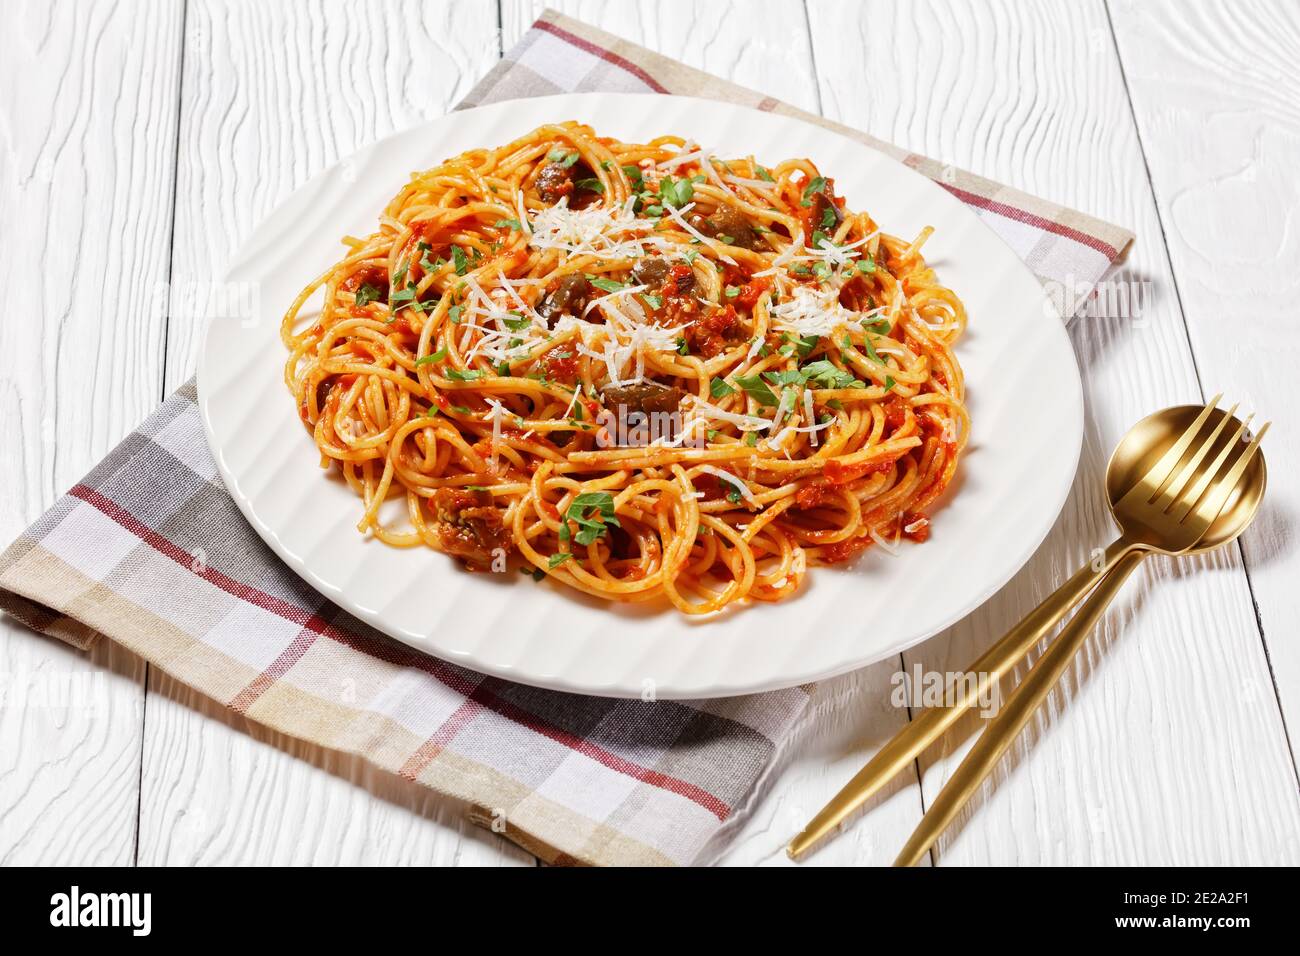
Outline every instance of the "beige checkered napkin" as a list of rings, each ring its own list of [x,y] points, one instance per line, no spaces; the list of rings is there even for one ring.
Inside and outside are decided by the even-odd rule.
[[[689,864],[745,802],[809,699],[805,688],[721,700],[642,703],[555,693],[484,677],[411,650],[364,625],[325,601],[280,563],[241,517],[219,480],[201,428],[191,383],[180,390],[0,556],[0,607],[36,629],[82,647],[102,633],[205,694],[279,731],[321,746],[361,755],[376,766],[466,803],[474,820],[498,829],[546,861],[606,864]],[[801,116],[798,111],[548,12],[471,94],[466,104],[572,90],[667,91],[715,97]],[[1127,232],[968,174],[949,172],[942,181],[1012,244],[1043,279],[1097,280],[1131,238]],[[942,176],[942,167],[849,130],[840,130],[895,155],[930,176]]]

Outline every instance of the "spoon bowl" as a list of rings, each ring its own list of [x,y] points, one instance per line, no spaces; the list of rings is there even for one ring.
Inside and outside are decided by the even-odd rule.
[[[1204,410],[1202,405],[1187,405],[1163,409],[1141,420],[1123,438],[1111,456],[1106,473],[1106,489],[1112,512],[1124,497],[1178,439]],[[1194,547],[1180,552],[1186,554],[1200,554],[1222,546],[1239,536],[1254,518],[1266,489],[1267,471],[1263,453],[1260,449],[1254,456],[1217,517]],[[1211,459],[1216,456],[1233,440],[1237,422],[1228,421],[1208,454]],[[1230,412],[1215,408],[1204,428],[1214,428]],[[1242,452],[1248,447],[1248,433],[1240,443]],[[1124,527],[1120,514],[1115,519]],[[1190,459],[1190,449],[1182,461]]]

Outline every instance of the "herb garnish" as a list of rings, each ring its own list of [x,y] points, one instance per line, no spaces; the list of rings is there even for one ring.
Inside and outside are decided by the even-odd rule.
[[[456,274],[460,276],[465,275],[469,267],[469,263],[468,258],[464,250],[459,246],[451,246],[452,258]]]
[[[803,190],[801,204],[804,207],[811,207],[813,195],[824,190],[826,186],[826,181],[824,177],[818,176],[812,179]]]
[[[447,347],[445,346],[435,352],[419,358],[415,361],[414,366],[419,367],[423,365],[436,363],[445,359],[447,355]]]
[[[621,527],[615,512],[613,497],[609,492],[587,492],[576,496],[567,511],[559,532],[559,538],[563,541],[569,540],[571,533],[568,522],[573,522],[578,528],[572,539],[580,546],[590,545],[607,532],[608,526]]]
[[[760,375],[747,376],[749,377],[736,376],[735,381],[744,391],[762,405],[769,406],[774,406],[778,404],[778,399]]]
[[[722,398],[734,394],[736,390],[722,378],[712,378],[710,385],[710,392],[713,398]]]
[[[621,291],[629,287],[625,284],[605,277],[590,277],[589,280],[593,286],[607,292],[613,293]]]

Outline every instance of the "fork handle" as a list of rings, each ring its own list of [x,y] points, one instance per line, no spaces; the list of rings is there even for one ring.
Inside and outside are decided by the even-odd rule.
[[[992,720],[940,792],[896,860],[895,866],[912,866],[921,859],[974,793],[1058,681],[1083,643],[1132,572],[1150,552],[1144,549],[1134,549],[1123,555],[1085,603],[1030,670],[996,718]]]
[[[1046,635],[1114,566],[1121,558],[1141,546],[1119,539],[1104,550],[1099,560],[1090,562],[1081,568],[1002,638],[966,669],[965,673],[976,675],[977,681],[957,681],[948,688],[954,697],[952,705],[928,708],[915,717],[876,754],[807,825],[788,847],[789,856],[797,857],[819,840],[905,768],[927,747],[938,738],[976,702],[983,687],[998,681]]]

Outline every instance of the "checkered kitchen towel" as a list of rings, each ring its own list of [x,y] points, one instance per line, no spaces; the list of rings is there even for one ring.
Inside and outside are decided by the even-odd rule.
[[[603,864],[689,864],[744,803],[809,700],[807,687],[725,700],[685,702],[618,701],[537,690],[466,671],[398,644],[330,605],[279,562],[242,518],[221,484],[204,439],[191,383],[180,390],[0,556],[0,607],[34,628],[84,648],[102,633],[205,694],[276,730],[319,745],[363,756],[377,766],[465,802],[476,822],[494,826],[545,861]],[[472,93],[464,105],[564,91],[603,90],[680,93],[707,96],[811,119],[881,148],[946,185],[1010,242],[1044,281],[1096,282],[1132,238],[1122,230],[838,127],[548,11]]]

